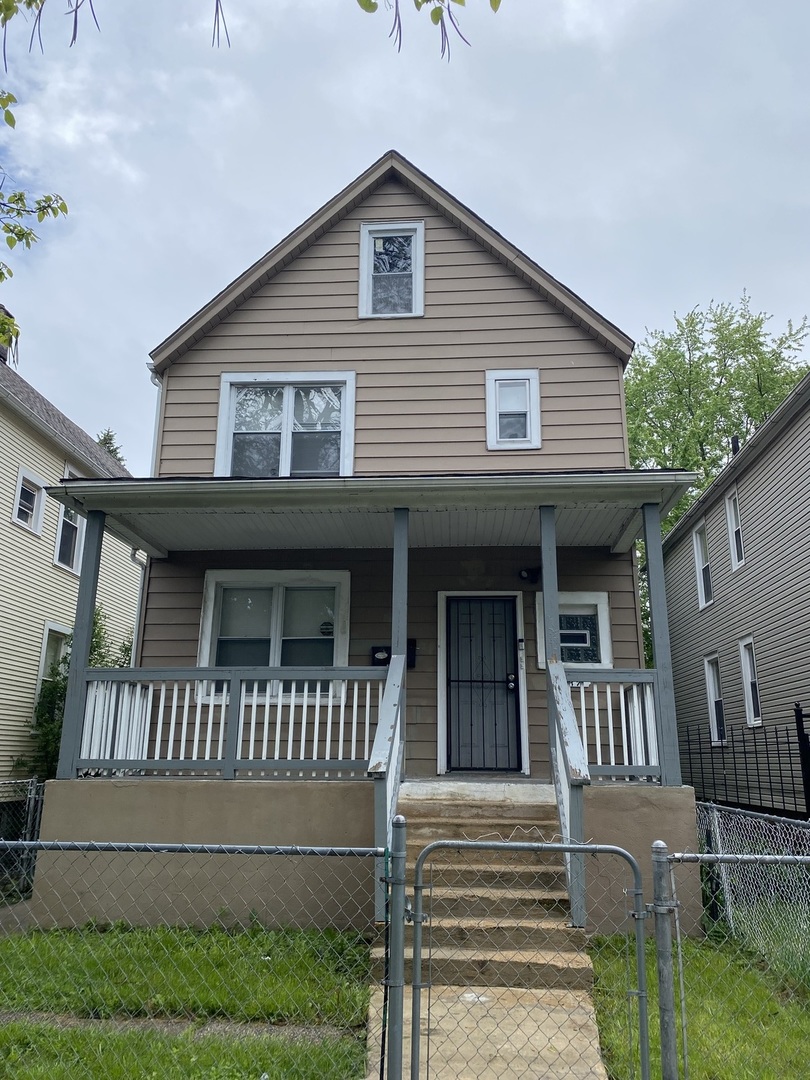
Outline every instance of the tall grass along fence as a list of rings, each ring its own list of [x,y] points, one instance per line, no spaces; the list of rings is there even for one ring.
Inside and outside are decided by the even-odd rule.
[[[661,1066],[663,1079],[690,1078],[701,1080],[767,1080],[808,1075],[807,1054],[810,1038],[810,823],[698,803],[699,851],[670,853],[661,845],[654,908],[671,913],[674,948],[658,941],[657,957],[662,1012],[669,1016],[662,1026]],[[702,937],[690,937],[681,932],[679,907],[683,878],[697,866],[701,873],[704,909]]]

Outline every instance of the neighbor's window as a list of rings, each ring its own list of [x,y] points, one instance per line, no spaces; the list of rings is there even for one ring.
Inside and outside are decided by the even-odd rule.
[[[735,490],[726,497],[726,510],[729,536],[732,570],[738,569],[744,562],[745,558],[738,496]]]
[[[701,522],[693,531],[693,538],[699,606],[704,607],[712,601],[713,595],[706,528],[705,522]]]
[[[724,710],[720,674],[719,657],[715,655],[704,657],[704,668],[707,696],[711,742],[717,745],[725,744],[726,739]]]
[[[762,722],[762,714],[753,642],[753,638],[749,637],[739,641],[746,719],[749,726],[756,726]]]
[[[12,520],[37,534],[41,533],[44,510],[46,480],[42,479],[35,474],[21,467],[18,472]]]
[[[210,571],[206,577],[199,662],[203,666],[238,667],[300,667],[346,665],[348,658],[348,623],[349,577],[348,572]]]
[[[51,681],[58,672],[55,666],[60,662],[67,653],[68,639],[72,633],[72,629],[64,625],[48,621],[45,624],[35,699],[35,708],[43,688]]]
[[[216,459],[216,475],[251,477],[326,477],[351,475],[353,462],[354,415],[354,372],[310,372],[284,375],[272,380],[265,375],[229,374],[222,376]]]
[[[503,450],[536,449],[541,446],[540,429],[539,371],[535,369],[517,370],[486,371],[486,401],[487,447],[491,450],[499,449]]]
[[[603,667],[612,667],[613,659],[610,629],[609,600],[607,592],[561,592],[559,596],[561,661],[564,665]],[[544,622],[543,593],[536,592],[536,623],[538,666],[545,668]]]
[[[77,574],[80,572],[83,547],[85,518],[74,509],[62,505],[60,510],[54,561],[59,565]]]
[[[388,317],[421,316],[424,311],[424,224],[420,222],[361,224],[359,278],[359,317]]]

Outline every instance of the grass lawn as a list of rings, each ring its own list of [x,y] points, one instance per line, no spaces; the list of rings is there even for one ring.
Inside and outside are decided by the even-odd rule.
[[[810,1044],[810,1009],[806,994],[799,988],[786,986],[751,955],[732,944],[684,940],[684,972],[690,1080],[789,1080],[808,1075],[808,1048]],[[594,997],[603,1056],[611,1080],[630,1080],[639,1075],[637,1059],[628,1050],[628,952],[624,937],[595,939],[592,952],[595,975]],[[652,1070],[652,1077],[661,1077],[655,957],[653,943],[648,943],[647,958]],[[676,981],[676,1010],[680,1008]],[[680,1011],[676,1019],[680,1029]]]
[[[335,1080],[364,1075],[365,1026],[369,995],[369,948],[359,935],[324,931],[267,930],[257,927],[235,932],[217,928],[204,931],[171,928],[139,929],[119,925],[68,930],[36,931],[0,939],[0,1010],[5,1014],[0,1029],[0,1074],[23,1080],[41,1078],[205,1077],[214,1080],[277,1078]],[[212,1032],[194,1030],[211,1021],[252,1026]],[[258,1025],[275,1025],[273,1033],[264,1034]]]

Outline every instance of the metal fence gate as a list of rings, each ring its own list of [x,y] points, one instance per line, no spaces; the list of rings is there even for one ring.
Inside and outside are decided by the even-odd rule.
[[[650,1076],[644,937],[645,912],[639,867],[629,853],[614,846],[547,843],[448,840],[431,843],[417,857],[413,883],[411,1077],[444,1080],[459,1077],[578,1077],[606,1080],[595,1016],[594,998],[612,994],[620,999],[619,1012],[624,1016],[623,1053],[643,1080]],[[600,925],[610,924],[615,932],[607,936],[586,938],[585,929],[571,925],[566,882],[566,861],[588,855],[588,899],[592,909],[598,909]],[[594,961],[601,971],[595,985]]]

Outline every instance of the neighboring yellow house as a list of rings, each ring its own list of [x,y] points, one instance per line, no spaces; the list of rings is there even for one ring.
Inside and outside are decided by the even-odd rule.
[[[0,361],[0,531],[4,555],[0,577],[3,603],[0,607],[0,776],[11,775],[15,761],[31,752],[30,734],[39,687],[51,664],[63,651],[74,622],[84,537],[84,519],[47,496],[44,489],[65,477],[121,478],[129,476],[127,470],[5,363]],[[132,549],[110,536],[103,552],[97,600],[105,613],[110,638],[118,644],[134,630],[144,564],[134,558]]]

